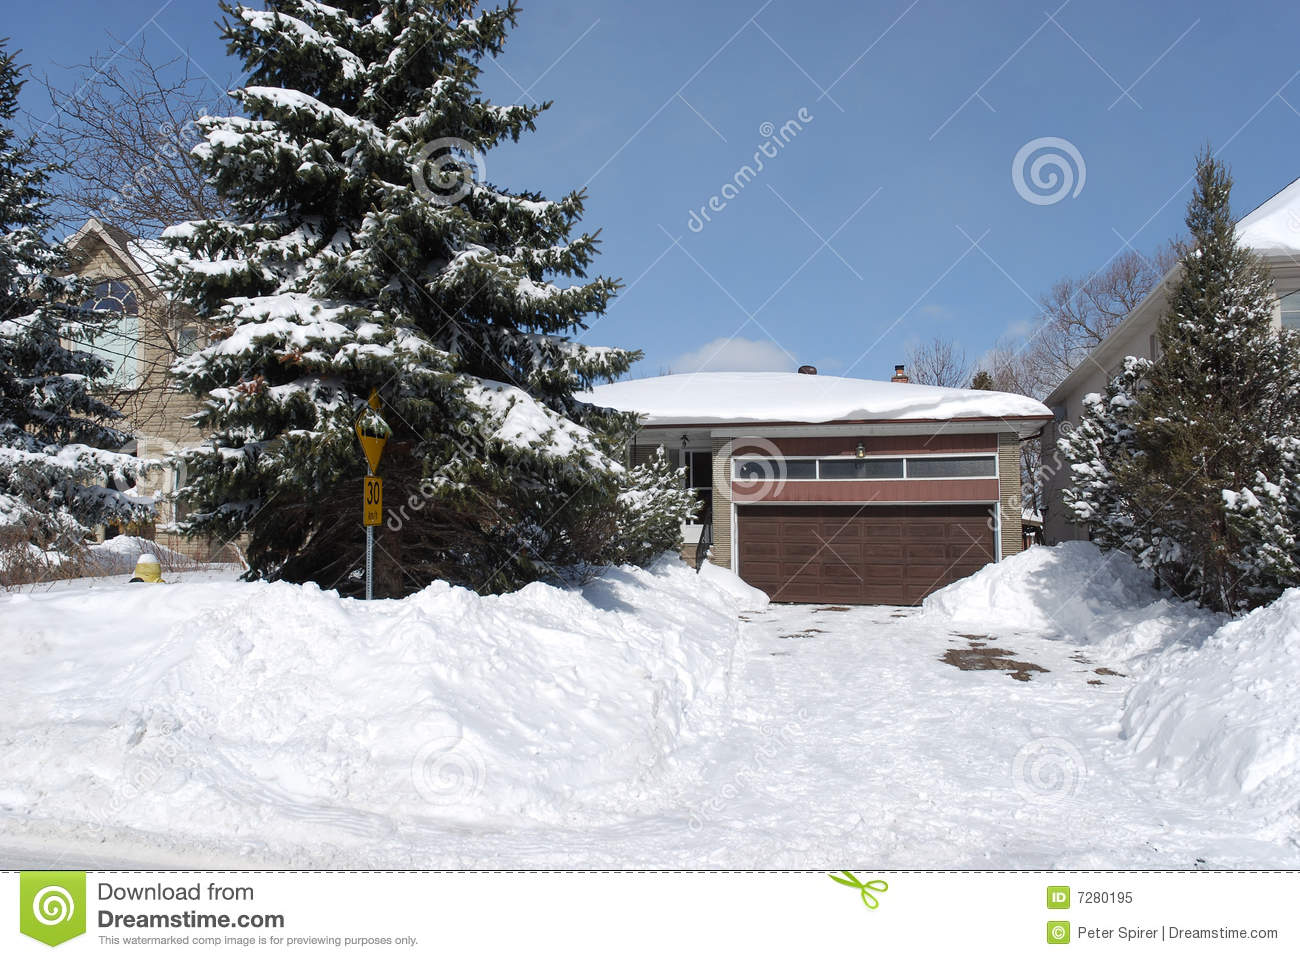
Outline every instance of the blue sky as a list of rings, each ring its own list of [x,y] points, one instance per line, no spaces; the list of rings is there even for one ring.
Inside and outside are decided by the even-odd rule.
[[[1237,212],[1244,213],[1300,175],[1300,7],[1292,3],[1001,2],[754,0],[629,2],[531,0],[500,63],[486,63],[482,86],[496,101],[555,100],[536,133],[487,156],[488,177],[504,187],[538,189],[551,196],[587,184],[589,226],[602,228],[601,272],[622,278],[628,287],[583,339],[645,350],[638,375],[700,368],[789,369],[808,361],[825,372],[882,378],[912,342],[936,335],[958,339],[974,357],[1003,335],[1028,332],[1036,313],[1034,299],[1064,274],[1087,276],[1129,245],[1146,253],[1180,231],[1195,152],[1208,141],[1233,166]],[[11,8],[5,29],[35,70],[68,81],[62,68],[138,35],[160,56],[182,51],[218,82],[239,72],[215,36],[216,5],[196,0],[66,0]],[[1026,157],[1063,156],[1072,185],[1056,203],[1013,179],[1013,161],[1027,143],[1056,138]],[[737,173],[789,121],[801,118],[757,174],[735,186]],[[37,90],[26,98],[36,126],[51,112]],[[722,209],[692,218],[717,195]]]

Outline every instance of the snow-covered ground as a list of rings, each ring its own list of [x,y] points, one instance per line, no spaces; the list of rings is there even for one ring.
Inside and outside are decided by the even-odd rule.
[[[1300,591],[1234,624],[1159,597],[1127,562],[1075,544],[1034,549],[939,592],[922,609],[776,606],[713,567],[702,578],[677,562],[615,570],[578,592],[536,585],[512,595],[484,599],[440,584],[404,601],[353,602],[309,586],[231,583],[209,573],[167,587],[95,581],[0,598],[0,865],[587,866],[823,867],[861,862],[881,867],[1300,867],[1297,752],[1300,741]]]

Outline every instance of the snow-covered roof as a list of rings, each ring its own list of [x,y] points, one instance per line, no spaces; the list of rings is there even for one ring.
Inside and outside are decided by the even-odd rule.
[[[819,424],[840,421],[860,421],[981,419],[1014,421],[1022,435],[1038,431],[1038,420],[1051,419],[1050,411],[1041,403],[1026,396],[992,391],[948,388],[841,377],[775,372],[702,372],[623,381],[597,387],[578,398],[601,406],[642,414],[644,425],[753,423],[766,422]]]
[[[1300,255],[1300,178],[1298,178],[1241,219],[1236,226],[1238,241],[1262,254]]]

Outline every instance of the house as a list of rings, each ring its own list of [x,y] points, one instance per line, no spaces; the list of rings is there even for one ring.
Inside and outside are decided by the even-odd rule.
[[[117,318],[114,334],[99,338],[90,350],[102,356],[112,367],[109,402],[126,415],[121,426],[134,436],[128,451],[147,459],[160,459],[179,448],[199,442],[203,437],[186,418],[199,409],[196,399],[176,391],[168,380],[168,368],[180,357],[201,345],[201,330],[191,310],[167,296],[159,284],[160,259],[164,252],[159,242],[139,239],[119,228],[93,218],[65,241],[75,274],[92,282],[92,297],[83,306],[90,310],[111,311]],[[171,526],[183,513],[183,504],[161,500],[157,524],[131,531],[199,560],[227,560],[235,557],[232,545],[180,537]],[[137,486],[141,494],[174,494],[185,480],[170,464],[149,472]],[[100,530],[101,537],[123,531]]]
[[[1180,267],[1176,265],[1121,323],[1114,328],[1045,400],[1054,417],[1043,433],[1044,541],[1050,544],[1067,540],[1088,538],[1087,527],[1069,522],[1060,494],[1070,481],[1068,465],[1056,450],[1056,439],[1078,422],[1083,412],[1083,400],[1090,393],[1103,393],[1109,381],[1121,370],[1126,355],[1157,360],[1159,347],[1157,333],[1159,321],[1167,305],[1167,292],[1177,279]],[[1300,329],[1300,179],[1296,180],[1237,222],[1237,240],[1258,252],[1270,269],[1276,286],[1275,323],[1280,327]]]
[[[812,366],[795,373],[697,373],[624,381],[597,387],[581,399],[639,415],[640,426],[628,455],[633,464],[644,462],[660,447],[686,470],[686,482],[701,497],[700,521],[683,529],[684,543],[711,547],[710,562],[731,570],[778,601],[852,603],[916,604],[933,590],[1022,549],[1020,442],[1038,433],[1051,416],[1046,407],[1027,397],[990,391],[950,389],[911,384],[899,366],[890,382],[817,375]]]

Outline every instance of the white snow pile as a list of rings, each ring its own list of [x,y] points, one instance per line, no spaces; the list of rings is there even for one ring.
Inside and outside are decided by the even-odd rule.
[[[579,590],[535,584],[513,594],[485,597],[439,582],[401,601],[356,601],[316,587],[274,583],[193,583],[12,596],[0,601],[4,764],[0,771],[0,820],[7,828],[45,822],[63,834],[138,843],[166,834],[168,846],[228,851],[234,837],[247,857],[320,865],[331,862],[401,862],[410,832],[532,821],[566,825],[613,821],[633,811],[657,810],[680,781],[700,776],[681,748],[718,734],[726,722],[741,609],[761,609],[767,598],[718,569],[703,576],[667,556],[649,569],[613,568]]]
[[[775,372],[701,372],[621,381],[596,387],[577,398],[600,406],[641,414],[644,424],[782,421],[819,423],[840,420],[987,418],[1016,418],[1021,432],[1032,433],[1052,414],[1043,404],[1029,397],[994,391],[959,389],[841,377]]]
[[[1091,647],[1096,654],[1115,660],[1127,660],[1152,653],[1178,643],[1196,643],[1210,635],[1224,619],[1162,593],[1153,586],[1151,573],[1138,567],[1127,555],[1114,551],[1104,552],[1087,541],[1070,541],[1052,547],[1036,546],[983,569],[928,596],[922,605],[926,614],[969,626],[1044,634]]]
[[[1198,648],[1171,650],[1155,662],[1127,698],[1121,731],[1140,760],[1181,788],[1205,793],[1215,800],[1239,804],[1267,818],[1289,814],[1291,831],[1300,812],[1300,589],[1291,589],[1274,603],[1224,625]]]

